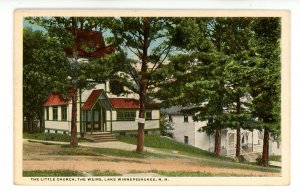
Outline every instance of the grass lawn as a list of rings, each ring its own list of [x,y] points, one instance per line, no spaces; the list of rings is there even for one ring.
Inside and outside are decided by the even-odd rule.
[[[70,135],[66,134],[62,134],[48,133],[23,133],[23,138],[26,139],[42,140],[49,141],[55,141],[66,142],[70,142]],[[81,141],[87,141],[84,139],[78,138],[80,142]]]
[[[238,174],[228,173],[216,173],[198,172],[185,172],[181,171],[171,172],[157,171],[153,171],[151,172],[156,173],[162,176],[173,177],[249,177],[249,175]]]
[[[97,171],[93,171],[89,173],[93,176],[122,176],[122,174],[117,173],[109,171],[101,172],[103,171],[99,171],[95,170]]]
[[[144,135],[144,146],[156,148],[165,149],[174,150],[190,154],[197,155],[214,156],[213,154],[207,151],[188,145],[183,144],[171,139],[166,138],[159,135]],[[132,136],[128,135],[130,136],[118,136],[118,138],[120,141],[132,144],[136,144],[137,142],[137,138],[136,136]]]
[[[54,141],[69,142],[70,140],[70,136],[66,134],[62,134],[46,133],[23,133],[23,138],[28,139],[43,140],[50,141]]]
[[[168,150],[177,151],[181,154],[186,155],[198,157],[205,157],[209,158],[210,157],[214,159],[219,159],[228,161],[232,161],[232,159],[225,157],[218,157],[216,156],[212,153],[192,146],[184,144],[168,138],[162,137],[159,135],[144,135],[144,146]],[[137,142],[137,137],[135,136],[117,136],[120,141],[132,144],[136,144]]]
[[[165,156],[158,154],[152,153],[146,152],[148,153],[137,153],[134,151],[130,151],[118,149],[107,148],[103,148],[83,147],[80,146],[76,147],[72,147],[68,145],[61,145],[61,150],[55,151],[52,152],[52,155],[58,155],[77,156],[102,156],[104,155],[121,157],[134,158],[162,158]]]
[[[213,153],[188,145],[183,144],[173,140],[157,135],[144,135],[144,146],[162,149],[172,150],[176,150],[180,154],[186,155],[199,158],[194,160],[193,164],[204,166],[209,166],[223,168],[234,169],[238,169],[253,170],[267,172],[280,172],[280,168],[268,167],[264,167],[252,164],[244,163],[233,162],[232,159],[224,157],[216,157]],[[136,140],[137,140],[136,136],[119,136],[118,138],[120,141],[132,144],[136,144]]]
[[[62,170],[49,171],[47,170],[36,170],[34,171],[23,171],[23,177],[47,177],[70,177],[75,176],[73,177],[80,176],[84,176],[84,174],[83,173],[78,171]]]
[[[144,159],[154,159],[158,163],[165,161],[165,160],[178,161],[195,166],[228,169],[239,169],[241,172],[229,173],[212,173],[202,172],[202,170],[185,172],[185,170],[181,171],[164,171],[164,169],[150,171],[163,176],[180,177],[186,176],[194,177],[217,176],[215,177],[237,176],[250,176],[253,174],[248,172],[246,173],[242,171],[245,170],[257,171],[261,173],[265,171],[266,175],[280,172],[282,168],[272,167],[264,167],[253,164],[235,162],[228,158],[215,156],[213,153],[205,151],[195,147],[183,144],[167,138],[156,135],[145,135],[144,144],[147,147],[157,148],[153,152],[137,153],[134,151],[130,151],[121,149],[109,148],[86,147],[82,146],[72,147],[66,144],[49,144],[43,141],[25,142],[25,147],[23,150],[27,151],[26,161],[34,160],[35,156],[31,155],[36,152],[37,157],[47,157],[55,162],[55,159],[59,158],[64,160],[73,159],[86,160],[82,157],[75,157],[78,156],[85,156],[87,161],[113,161],[122,163],[127,162],[135,164],[125,169],[134,170],[137,164],[150,163]],[[32,171],[24,171],[23,173],[24,177],[39,177],[48,176],[52,177],[61,176],[115,176],[119,175],[118,172],[112,172],[99,169],[102,171],[93,171],[85,172],[73,170],[63,170],[59,169],[55,171],[48,171],[41,169],[39,172],[32,168]],[[65,141],[70,138],[68,135],[56,134],[39,133],[35,134],[24,134],[24,138],[53,141]],[[118,136],[118,140],[136,145],[136,136]],[[33,150],[33,146],[38,146],[39,150]],[[175,153],[172,151],[178,151]]]
[[[272,161],[281,162],[281,155],[273,155],[269,156],[269,161]]]
[[[65,170],[57,170],[53,171],[45,170],[39,170],[37,171],[23,171],[23,177],[73,177],[92,176],[120,176],[122,175],[114,172],[106,171],[103,172],[99,171],[85,172]]]

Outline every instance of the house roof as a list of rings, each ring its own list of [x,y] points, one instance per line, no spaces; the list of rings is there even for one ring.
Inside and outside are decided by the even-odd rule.
[[[102,100],[100,101],[102,105],[105,104],[111,104],[111,106],[115,109],[139,109],[140,105],[138,100],[130,98],[108,98],[108,101],[106,102],[102,101],[104,100],[104,98],[99,100]],[[91,110],[94,105],[97,101],[102,93],[104,93],[104,90],[100,89],[96,90],[93,90],[92,92],[84,104],[81,108],[83,110]],[[156,106],[146,105],[145,108],[148,109],[154,109],[158,108]]]
[[[115,109],[138,109],[140,108],[139,101],[135,99],[127,98],[109,98],[109,99],[111,103]],[[148,109],[155,109],[158,107],[151,105],[146,105],[145,108]]]
[[[44,102],[43,106],[51,106],[60,105],[64,105],[68,104],[69,100],[65,99],[64,99],[57,93],[53,93],[49,95],[46,102]]]
[[[181,111],[182,108],[178,106],[173,106],[169,108],[165,108],[161,109],[161,112],[169,115],[181,115],[182,114]]]
[[[190,112],[189,113],[185,113],[181,111],[183,110],[190,109],[187,107],[177,106],[173,106],[169,108],[165,108],[161,109],[161,112],[168,115],[177,115],[194,114]]]
[[[93,90],[92,92],[84,104],[81,108],[83,110],[91,110],[93,106],[103,91],[102,89],[97,89],[99,90]]]
[[[99,99],[100,104],[109,110],[112,106],[115,109],[139,109],[140,105],[138,100],[130,98],[107,98],[106,94],[105,93],[103,98],[103,95],[101,98],[101,94],[106,92],[102,89],[96,89],[98,90],[93,90],[82,107],[80,108],[83,110],[91,110],[95,104]],[[63,105],[64,105],[68,104],[69,100],[65,100],[61,98],[61,96],[57,93],[52,93],[44,104],[44,106]],[[152,105],[146,105],[145,108],[148,109],[156,109],[159,107]]]

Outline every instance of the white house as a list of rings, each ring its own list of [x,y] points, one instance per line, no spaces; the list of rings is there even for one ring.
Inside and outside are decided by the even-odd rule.
[[[132,96],[128,97],[119,97],[109,93],[109,88],[108,83],[101,83],[103,84],[98,84],[92,89],[81,90],[78,92],[77,113],[77,133],[80,134],[100,132],[110,132],[118,134],[126,134],[136,132],[138,123],[135,121],[138,116],[139,105],[139,101]],[[63,100],[58,93],[52,93],[44,104],[45,110],[45,131],[51,133],[58,133],[69,134],[71,131],[71,115],[72,105],[71,100]],[[159,109],[155,106],[148,105],[146,108],[145,134],[159,133],[159,120],[160,116]]]
[[[202,127],[206,125],[206,122],[193,120],[193,114],[183,114],[180,107],[175,106],[161,111],[166,114],[169,121],[171,122],[174,129],[172,131],[175,140],[207,151],[214,152],[214,134],[209,135],[207,132],[201,131]],[[263,132],[258,130],[249,131],[241,129],[241,154],[245,156],[246,160],[248,157],[252,161],[256,159],[251,159],[253,153],[257,154],[262,152],[263,142]],[[221,155],[228,156],[234,156],[236,149],[236,130],[230,129],[228,128],[221,131]],[[272,138],[270,139],[269,154],[272,155],[281,155],[281,147],[280,142],[276,141]]]

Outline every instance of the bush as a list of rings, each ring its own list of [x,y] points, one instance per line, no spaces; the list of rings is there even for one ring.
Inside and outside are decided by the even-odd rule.
[[[262,159],[262,155],[259,155],[256,159],[256,164],[262,166],[264,166],[263,163]],[[268,164],[269,166],[269,162],[268,160]]]
[[[238,159],[239,162],[247,162],[244,156],[245,155],[240,155],[240,157]]]
[[[160,133],[162,136],[166,136],[172,138],[174,138],[174,136],[172,132],[171,131],[175,129],[171,126],[173,126],[173,123],[168,121],[165,114],[163,113],[161,113],[160,120]]]

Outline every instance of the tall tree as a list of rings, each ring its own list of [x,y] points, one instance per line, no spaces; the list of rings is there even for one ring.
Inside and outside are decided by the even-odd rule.
[[[194,121],[207,121],[207,125],[201,129],[215,134],[215,142],[214,153],[219,156],[221,152],[221,130],[225,128],[227,117],[226,111],[230,103],[228,88],[226,85],[225,72],[225,67],[227,63],[231,62],[231,58],[223,52],[225,35],[222,32],[226,29],[226,25],[222,24],[221,19],[211,18],[189,18],[176,27],[175,39],[182,52],[170,58],[170,64],[165,68],[170,68],[171,73],[170,80],[159,92],[164,102],[176,103],[182,105],[188,106],[187,112],[194,112]]]
[[[77,135],[77,110],[78,89],[86,87],[86,81],[88,77],[89,73],[82,71],[87,68],[78,60],[82,58],[89,60],[96,58],[102,57],[114,51],[113,46],[105,46],[105,42],[102,35],[104,28],[102,27],[103,23],[107,21],[107,18],[87,18],[83,17],[79,18],[75,17],[38,17],[34,18],[31,18],[31,23],[32,22],[45,28],[50,37],[57,40],[62,44],[65,53],[68,59],[69,65],[67,65],[70,69],[72,73],[70,74],[71,80],[69,87],[67,94],[71,97],[72,103],[71,130],[70,146],[78,146]],[[105,77],[101,78],[104,79]]]
[[[259,47],[257,52],[262,60],[263,61],[256,65],[257,71],[256,70],[257,75],[253,78],[251,82],[252,88],[251,93],[253,97],[253,114],[258,118],[260,126],[264,132],[263,148],[262,159],[262,165],[268,166],[269,154],[269,145],[270,133],[278,135],[280,134],[280,94],[281,90],[280,77],[280,32],[281,27],[279,18],[258,18],[255,23],[253,27],[257,41],[258,47]]]
[[[250,87],[249,83],[251,79],[251,77],[256,71],[254,66],[262,60],[257,56],[257,47],[255,39],[255,34],[251,27],[256,19],[250,18],[227,18],[222,20],[222,24],[227,26],[222,33],[224,34],[223,47],[223,52],[231,58],[231,62],[226,64],[225,72],[226,85],[229,89],[229,95],[231,96],[232,104],[227,112],[228,116],[228,123],[226,127],[236,129],[237,133],[236,144],[236,157],[240,157],[241,151],[241,126],[244,129],[254,129],[249,124],[253,125],[253,118],[250,113],[250,105],[252,99],[250,95]]]
[[[170,52],[171,48],[169,44],[169,29],[172,28],[172,19],[168,18],[140,17],[132,18],[115,18],[112,24],[112,32],[114,35],[114,42],[122,49],[129,52],[129,57],[133,58],[130,63],[128,63],[127,71],[131,76],[131,82],[127,84],[128,88],[139,95],[139,105],[140,103],[137,141],[137,152],[143,152],[144,144],[145,111],[145,105],[147,101],[147,92],[153,88],[152,83],[156,81],[152,76],[163,64]],[[126,81],[125,77],[123,81]]]
[[[49,94],[53,91],[58,91],[60,88],[65,86],[64,80],[70,73],[70,72],[66,64],[66,59],[62,51],[61,45],[56,41],[51,39],[47,34],[40,31],[34,31],[29,28],[24,28],[23,39],[23,113],[26,120],[28,124],[28,130],[29,132],[33,131],[33,123],[34,119],[40,119],[40,131],[43,131],[44,113],[43,107],[43,103]]]
[[[180,50],[180,53],[170,58],[170,64],[166,66],[166,73],[171,75],[169,77],[158,93],[165,104],[170,105],[179,104],[189,106],[189,110],[195,113],[195,120],[207,121],[207,126],[202,128],[211,133],[215,133],[215,142],[214,153],[220,156],[220,149],[221,139],[220,135],[223,128],[233,128],[237,130],[237,141],[236,156],[240,157],[240,131],[241,127],[250,129],[259,128],[254,121],[255,118],[250,113],[253,108],[251,104],[252,100],[251,88],[255,79],[263,80],[258,77],[263,73],[258,70],[263,58],[257,49],[264,50],[265,42],[257,43],[254,27],[255,18],[189,18],[177,26],[174,37]]]

